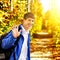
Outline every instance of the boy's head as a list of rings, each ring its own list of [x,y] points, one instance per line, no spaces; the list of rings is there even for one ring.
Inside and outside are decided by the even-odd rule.
[[[32,26],[34,23],[34,15],[30,12],[29,12],[25,14],[24,15],[23,25],[26,30],[29,30]]]

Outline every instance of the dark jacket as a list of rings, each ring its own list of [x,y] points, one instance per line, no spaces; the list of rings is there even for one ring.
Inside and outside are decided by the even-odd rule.
[[[19,42],[18,40],[18,43],[13,52],[11,55],[9,60],[14,60],[14,56],[15,54],[15,59],[18,60],[19,57],[21,53],[22,45],[24,41],[24,38],[21,31]],[[2,46],[1,44],[2,48],[7,49],[13,46],[16,40],[17,39],[13,37],[12,32],[12,30],[2,41]],[[28,34],[28,42],[27,55],[27,60],[30,60],[30,34]],[[21,28],[21,24],[19,27]]]

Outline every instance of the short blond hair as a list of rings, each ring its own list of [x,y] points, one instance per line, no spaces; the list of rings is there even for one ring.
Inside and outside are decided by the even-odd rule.
[[[28,11],[25,15],[24,13],[24,19],[30,18],[34,19],[34,17],[33,13],[29,12]]]

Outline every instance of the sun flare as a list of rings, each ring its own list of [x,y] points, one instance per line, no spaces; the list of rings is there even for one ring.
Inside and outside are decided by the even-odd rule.
[[[55,9],[60,10],[60,0],[39,0],[41,3],[45,12],[47,12],[45,11],[52,9],[50,10]]]

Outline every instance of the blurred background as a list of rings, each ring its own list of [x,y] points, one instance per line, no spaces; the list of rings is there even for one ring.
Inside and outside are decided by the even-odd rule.
[[[34,25],[31,30],[31,44],[30,42],[31,46],[31,50],[30,48],[31,54],[31,60],[60,60],[60,0],[0,0],[0,36],[8,32],[12,29],[12,26],[21,24],[22,22],[23,15],[27,12],[32,12],[34,14],[35,18]]]

